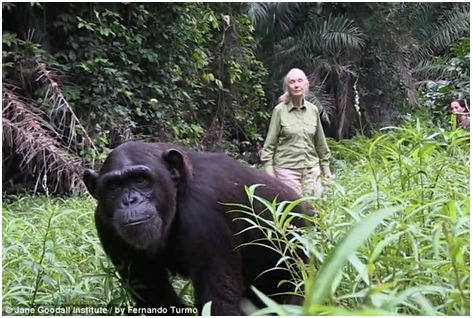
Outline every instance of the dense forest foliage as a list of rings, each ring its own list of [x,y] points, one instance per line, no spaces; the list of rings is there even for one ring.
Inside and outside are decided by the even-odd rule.
[[[445,125],[444,107],[452,97],[469,98],[469,3],[35,3],[28,3],[3,3],[2,64],[3,186],[10,190],[14,185],[39,190],[43,182],[54,192],[63,193],[80,192],[83,188],[80,176],[84,165],[93,166],[100,162],[113,147],[125,140],[134,139],[177,142],[200,150],[224,151],[235,156],[239,145],[249,145],[263,141],[271,111],[281,93],[282,76],[292,67],[302,68],[309,75],[311,90],[308,97],[321,108],[326,134],[338,141],[360,134],[370,134],[383,126],[400,123],[419,110],[424,117]]]

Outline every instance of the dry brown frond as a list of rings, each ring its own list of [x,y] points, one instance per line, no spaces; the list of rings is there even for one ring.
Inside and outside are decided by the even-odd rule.
[[[39,75],[37,80],[49,86],[45,95],[45,100],[49,100],[51,108],[48,118],[56,124],[60,136],[66,139],[66,148],[71,152],[77,152],[76,148],[79,144],[94,150],[92,153],[97,153],[94,143],[83,126],[72,108],[64,97],[60,88],[60,79],[62,75],[60,71],[52,68],[48,67],[46,63],[38,58],[36,60]],[[78,128],[81,132],[82,141],[79,141],[76,133]]]
[[[20,169],[24,170],[34,176],[35,184],[35,193],[45,177],[53,192],[59,192],[78,193],[84,191],[84,185],[82,181],[82,174],[83,170],[80,159],[72,155],[61,147],[59,143],[52,135],[51,127],[41,116],[36,107],[33,107],[14,92],[13,88],[3,84],[3,108],[2,112],[3,146],[9,148],[9,153],[16,153],[22,157],[22,162],[19,163]]]

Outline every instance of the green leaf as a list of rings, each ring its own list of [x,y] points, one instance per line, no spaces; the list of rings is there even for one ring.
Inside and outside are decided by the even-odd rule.
[[[221,81],[222,80],[216,79],[215,78],[215,83],[218,87],[219,89],[223,89],[223,85]]]
[[[334,249],[330,254],[317,273],[314,279],[309,283],[304,310],[304,315],[314,315],[316,306],[322,304],[331,291],[331,287],[339,273],[346,264],[349,258],[368,238],[374,231],[377,226],[386,218],[399,211],[402,207],[388,207],[380,210],[370,215],[362,221],[355,225]]]
[[[252,314],[255,315],[267,315],[270,313],[274,313],[278,315],[279,316],[287,316],[288,312],[284,309],[283,305],[281,305],[277,303],[273,300],[261,292],[257,289],[255,287],[251,286],[251,288],[254,292],[259,298],[267,307],[267,308],[261,310],[256,313]]]
[[[212,301],[208,301],[210,302],[205,303],[202,310],[202,316],[211,316],[211,311]]]

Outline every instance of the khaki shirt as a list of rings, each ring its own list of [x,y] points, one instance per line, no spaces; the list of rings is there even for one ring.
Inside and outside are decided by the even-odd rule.
[[[303,106],[296,108],[292,102],[279,104],[274,108],[269,127],[268,132],[261,155],[261,161],[264,166],[266,172],[274,174],[274,167],[291,169],[308,168],[312,168],[319,164],[324,174],[329,173],[329,161],[331,154],[327,144],[317,107],[305,100]]]

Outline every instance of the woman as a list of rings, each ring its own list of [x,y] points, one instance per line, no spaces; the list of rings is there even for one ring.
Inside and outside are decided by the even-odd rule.
[[[292,187],[301,195],[312,195],[316,197],[321,197],[321,184],[317,181],[322,171],[327,180],[333,178],[329,165],[330,154],[317,107],[304,99],[305,95],[308,91],[309,85],[308,79],[302,70],[294,68],[288,72],[284,79],[283,85],[284,93],[279,99],[279,104],[274,108],[261,156],[261,161],[266,171]]]
[[[452,113],[456,116],[457,122],[458,127],[462,128],[469,129],[470,125],[470,117],[468,108],[465,101],[463,100],[455,100],[450,103],[450,109]]]

